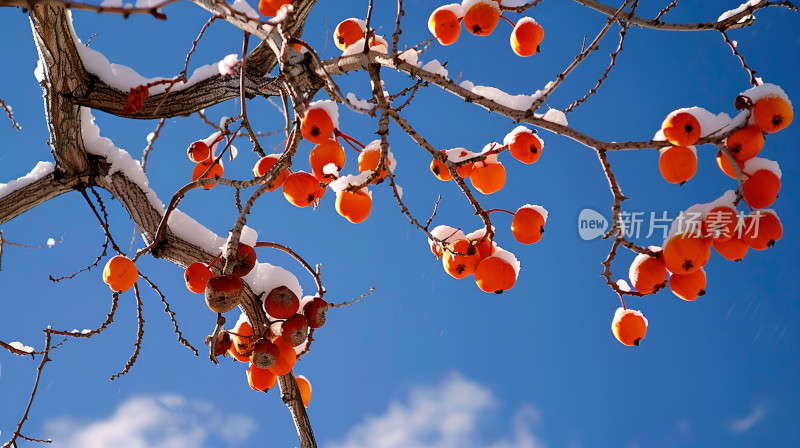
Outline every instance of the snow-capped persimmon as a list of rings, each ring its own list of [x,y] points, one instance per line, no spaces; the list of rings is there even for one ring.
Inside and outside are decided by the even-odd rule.
[[[262,177],[276,164],[281,156],[281,154],[269,154],[259,159],[254,166],[253,171],[255,177]],[[290,173],[288,169],[284,168],[274,179],[271,186],[268,191],[273,191],[282,186],[283,183]]]
[[[279,357],[274,366],[268,370],[277,376],[282,376],[288,374],[296,363],[297,357],[296,353],[293,347],[284,342],[281,337],[277,337],[272,342],[279,348],[280,352]]]
[[[498,3],[494,0],[478,0],[471,3],[464,13],[463,22],[467,31],[475,35],[482,36],[488,36],[496,27],[499,21],[501,12]]]
[[[343,190],[337,193],[335,208],[338,213],[352,223],[357,224],[363,222],[370,215],[372,202],[371,194],[363,190],[359,190],[352,192],[347,190]]]
[[[707,280],[705,272],[702,268],[690,274],[672,274],[669,279],[669,286],[671,290],[676,296],[685,301],[692,301],[706,293],[705,289]]]
[[[694,115],[688,112],[680,112],[669,114],[662,124],[662,131],[667,141],[676,146],[687,146],[695,144],[701,135],[701,130],[700,123]]]
[[[273,17],[277,14],[277,10],[273,7],[271,5],[268,0],[259,0],[258,10],[261,15],[267,17]]]
[[[220,162],[214,163],[214,159],[210,158],[200,162],[198,162],[193,170],[192,177],[192,181],[197,181],[207,169],[211,166],[211,168],[205,176],[206,179],[214,178],[215,176],[219,177],[223,177],[224,170]],[[212,189],[217,183],[211,182],[203,185],[203,189]]]
[[[664,246],[662,254],[664,262],[668,270],[674,274],[689,274],[694,272],[699,269],[707,263],[710,256],[710,247],[707,241],[698,235],[688,232],[675,235],[670,238]]]
[[[282,285],[272,289],[264,299],[264,308],[267,314],[272,317],[278,319],[286,319],[294,315],[298,311],[300,304],[299,298],[291,289],[284,285]]]
[[[122,255],[117,255],[108,260],[103,271],[103,281],[109,286],[112,291],[124,292],[131,288],[136,282],[138,278],[138,270],[134,262],[128,258]]]
[[[184,274],[185,284],[191,293],[199,294],[204,293],[209,279],[213,277],[214,275],[208,267],[203,263],[199,262],[195,262],[186,267]]]
[[[258,391],[267,391],[276,385],[277,381],[277,377],[270,370],[261,368],[252,363],[247,370],[247,375],[248,383],[253,390]]]
[[[297,171],[287,176],[282,186],[284,195],[289,202],[298,207],[306,207],[312,204],[320,197],[320,184],[317,178],[312,174],[302,171]]]
[[[627,346],[639,345],[641,340],[645,337],[648,324],[647,320],[640,311],[621,308],[620,306],[617,310],[612,321],[611,329],[615,337],[623,344]]]
[[[734,167],[727,155],[721,150],[719,150],[716,157],[717,163],[720,169],[728,176],[734,179],[738,178]],[[740,172],[744,169],[744,162],[734,158],[738,167]]]
[[[187,155],[190,160],[195,163],[201,162],[206,160],[211,157],[211,151],[208,145],[202,140],[198,140],[190,144],[187,150]]]
[[[242,280],[237,275],[223,275],[210,278],[207,283],[205,291],[205,299],[208,306],[211,310],[217,313],[225,313],[237,306],[240,302],[244,293]]]
[[[480,261],[475,269],[474,276],[478,287],[483,291],[489,293],[493,292],[499,294],[512,288],[516,282],[517,274],[514,268],[509,262],[498,256],[490,256]]]
[[[544,146],[543,140],[533,131],[527,128],[520,126],[507,135],[504,140],[504,144],[507,145],[510,153],[516,160],[526,164],[531,164],[537,161],[540,156]]]
[[[444,181],[449,181],[453,179],[445,163],[435,158],[434,158],[430,165],[430,170],[439,180]],[[446,151],[442,149],[441,153],[446,153]]]
[[[334,130],[333,119],[323,107],[316,107],[308,109],[301,122],[301,133],[304,139],[316,144],[322,143],[330,138]]]
[[[450,4],[438,8],[429,16],[428,25],[429,30],[441,45],[447,46],[456,42],[460,34],[461,24],[458,16],[455,10],[460,10],[460,4]]]
[[[702,235],[707,238],[712,238],[714,242],[719,241],[727,241],[735,235],[739,220],[736,210],[727,206],[719,206],[711,209],[707,214],[701,225]]]
[[[751,207],[755,209],[760,209],[768,207],[773,204],[777,198],[781,185],[780,178],[773,172],[767,169],[762,169],[753,173],[742,185],[742,192],[745,202]]]
[[[336,179],[337,176],[332,174],[325,174],[323,169],[326,165],[331,164],[335,165],[337,172],[340,172],[346,160],[346,155],[344,150],[340,144],[335,140],[331,139],[327,139],[315,146],[309,154],[309,162],[315,177],[321,182],[327,183]]]
[[[457,240],[466,238],[465,234],[461,230],[445,225],[441,225],[432,229],[430,232],[433,237],[443,241],[445,244],[453,242]],[[438,260],[443,256],[443,249],[440,243],[430,238],[428,240],[431,251]]]
[[[752,109],[753,118],[757,126],[766,133],[774,133],[788,126],[793,121],[793,111],[791,103],[784,99],[778,96],[766,96],[757,100]]]
[[[364,38],[365,30],[365,26],[362,20],[351,18],[343,21],[338,24],[334,31],[334,42],[339,50],[344,51],[349,46]]]
[[[505,185],[506,179],[506,171],[504,167],[500,162],[487,164],[484,163],[476,164],[469,178],[474,188],[481,193],[485,195],[491,194],[497,192]]]
[[[544,36],[543,28],[533,19],[529,17],[523,17],[516,24],[510,36],[510,41],[511,47],[515,54],[524,57],[532,56],[539,50],[539,46]]]
[[[372,171],[376,170],[380,162],[381,150],[379,146],[368,146],[359,154],[358,161],[358,170],[360,173],[368,170]],[[387,167],[391,167],[392,163],[391,157],[386,157],[384,169],[382,168],[379,175],[369,183],[372,184],[379,184],[387,175]]]
[[[744,235],[743,239],[750,248],[761,251],[773,246],[782,237],[783,231],[782,223],[774,211],[770,210],[755,210],[749,214],[745,219],[744,228]]]
[[[301,397],[304,407],[308,408],[309,404],[312,390],[310,383],[306,377],[302,375],[297,375],[295,378]]]
[[[461,279],[473,274],[480,260],[480,256],[476,248],[466,239],[459,239],[448,245],[442,258],[445,271],[454,278]]]
[[[633,287],[641,294],[649,294],[657,292],[666,286],[668,273],[666,266],[661,258],[659,250],[656,257],[645,254],[637,254],[629,269],[629,278]]]
[[[547,211],[541,206],[528,204],[518,209],[514,214],[511,225],[511,230],[514,237],[517,241],[523,244],[533,244],[540,240],[544,232],[544,228],[547,218]]]
[[[661,150],[659,158],[659,169],[663,177],[667,182],[675,184],[676,183],[682,184],[692,178],[696,172],[697,166],[697,159],[695,147],[679,146],[672,146]]]
[[[749,125],[731,133],[726,140],[726,146],[737,161],[745,161],[758,155],[764,144],[765,140],[762,130],[757,125]]]

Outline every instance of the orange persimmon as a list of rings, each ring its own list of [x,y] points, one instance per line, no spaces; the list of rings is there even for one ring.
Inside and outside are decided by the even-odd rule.
[[[727,206],[718,206],[710,210],[701,225],[702,231],[702,235],[707,238],[712,238],[714,242],[718,241],[723,242],[728,240],[735,236],[737,226],[739,222],[736,210]]]
[[[498,3],[494,0],[481,0],[476,2],[464,13],[463,22],[467,31],[475,35],[482,36],[488,36],[494,30],[498,23],[500,18],[500,9]]]
[[[309,160],[314,176],[321,182],[328,182],[335,180],[336,176],[331,174],[325,174],[323,168],[329,164],[334,164],[337,172],[341,171],[346,159],[346,155],[344,150],[340,144],[335,140],[331,139],[327,139],[320,143],[312,149],[309,155]]]
[[[358,161],[358,171],[363,172],[368,170],[373,171],[377,168],[380,162],[381,152],[380,146],[375,146],[369,145],[359,154]],[[387,155],[384,168],[382,168],[379,175],[369,183],[372,184],[379,184],[387,175],[387,167],[391,167],[392,164],[391,157]]]
[[[211,155],[211,151],[208,145],[204,141],[200,140],[194,142],[190,144],[187,150],[187,156],[192,162],[197,163],[208,159]]]
[[[309,405],[312,389],[310,383],[307,378],[302,375],[296,375],[295,378],[301,397],[303,403],[306,409]]]
[[[515,54],[524,57],[532,56],[539,50],[539,46],[544,36],[543,28],[533,19],[529,17],[524,17],[519,20],[515,26],[510,36],[510,44]]]
[[[508,147],[510,154],[517,160],[526,164],[531,164],[537,161],[541,154],[544,145],[542,139],[534,132],[526,128],[521,127],[506,136],[504,142]]]
[[[122,255],[117,255],[108,260],[103,271],[103,281],[108,284],[112,291],[124,292],[131,288],[136,282],[138,278],[138,270],[134,262],[128,258]]]
[[[277,382],[277,377],[270,370],[261,368],[252,363],[247,370],[247,375],[248,383],[253,390],[260,391],[266,391],[274,387]]]
[[[239,321],[230,332],[232,343],[228,351],[231,356],[241,362],[247,362],[250,360],[250,356],[253,350],[254,344],[251,340],[251,337],[254,333],[252,326],[246,321]]]
[[[693,177],[696,172],[697,166],[697,157],[694,148],[683,146],[673,146],[661,150],[659,158],[659,169],[664,179],[670,183],[678,183],[682,184]]]
[[[517,278],[517,274],[513,266],[504,259],[497,256],[490,256],[480,261],[475,269],[474,274],[475,279],[478,286],[481,290],[488,293],[493,292],[499,294],[513,287]]]
[[[746,254],[749,248],[748,244],[744,241],[743,237],[738,230],[737,231],[732,238],[726,241],[722,241],[714,240],[713,245],[714,249],[723,257],[728,260],[737,262],[741,261]]]
[[[209,279],[213,277],[214,275],[208,267],[203,263],[199,262],[195,262],[187,266],[184,275],[186,287],[192,292],[198,294],[204,293]]]
[[[660,251],[657,256],[652,256],[645,254],[641,254],[637,255],[631,265],[629,271],[629,278],[633,287],[641,294],[649,294],[657,292],[666,286],[667,278],[668,274],[666,266],[660,256]]]
[[[526,205],[518,209],[515,213],[511,225],[511,230],[514,237],[517,241],[523,244],[533,244],[540,240],[544,231],[544,227],[547,217],[547,213],[545,209],[539,206],[532,206]]]
[[[773,204],[777,198],[781,185],[779,177],[772,171],[766,169],[762,169],[753,173],[742,185],[742,192],[745,202],[751,207],[755,209],[760,209],[768,207]]]
[[[353,192],[343,190],[337,193],[335,208],[338,213],[352,223],[357,224],[364,221],[369,215],[371,211],[372,199],[370,193],[360,190]]]
[[[448,244],[442,259],[444,268],[448,274],[457,279],[461,279],[473,274],[480,260],[480,256],[476,248],[466,239],[460,239]]]
[[[280,351],[279,357],[274,366],[268,370],[277,376],[287,375],[292,369],[297,359],[296,353],[293,347],[289,346],[280,337],[276,337],[273,341],[275,345],[277,345]]]
[[[743,162],[757,155],[763,147],[765,141],[762,129],[755,125],[750,125],[732,132],[726,140],[726,145],[736,160]]]
[[[483,163],[475,164],[469,178],[476,190],[485,195],[491,194],[497,192],[504,186],[506,179],[506,170],[500,162],[487,164]]]
[[[735,179],[737,178],[735,169],[733,165],[727,155],[721,150],[719,150],[716,157],[717,163],[720,169],[728,176]],[[739,168],[740,173],[744,168],[744,162],[737,160],[734,156],[734,159]]]
[[[792,122],[793,116],[793,110],[791,104],[784,99],[778,96],[767,96],[758,99],[752,108],[753,118],[757,126],[766,133],[774,133],[786,127]]]
[[[685,301],[692,301],[706,293],[705,289],[707,280],[705,272],[702,268],[690,274],[672,274],[669,279],[669,286],[671,290],[676,296]]]
[[[707,263],[710,256],[710,246],[707,241],[699,236],[692,233],[682,233],[674,236],[669,239],[665,245],[662,252],[664,263],[669,271],[676,274],[689,274],[694,272],[699,269]]]
[[[198,162],[193,170],[192,177],[192,181],[197,181],[204,172],[211,166],[211,168],[205,176],[206,179],[213,178],[216,176],[221,177],[223,176],[224,170],[221,164],[221,160],[214,164],[214,159],[210,158],[200,162]],[[212,182],[203,185],[203,189],[212,189],[217,183]]]
[[[352,18],[350,18],[339,23],[335,29],[334,34],[334,42],[337,48],[343,51],[349,46],[364,38],[365,31],[364,26],[360,20]]]
[[[308,109],[301,122],[301,133],[304,138],[312,143],[319,144],[329,139],[334,130],[333,119],[323,107],[317,107]]]
[[[671,113],[662,124],[662,131],[666,140],[676,146],[687,146],[695,144],[701,135],[701,128],[699,122],[695,116],[688,112]]]
[[[744,226],[745,230],[743,239],[750,248],[761,251],[773,246],[782,236],[783,232],[782,223],[773,210],[757,210],[752,212],[746,217]]]
[[[450,8],[457,5],[446,5],[435,9],[430,16],[428,22],[428,26],[429,30],[434,36],[440,44],[446,46],[455,43],[459,37],[461,26],[459,18],[455,12]]]
[[[281,154],[269,154],[257,161],[253,169],[254,177],[262,177],[276,164],[281,156]],[[273,191],[281,186],[290,173],[288,169],[284,168],[274,179],[271,186],[268,191]]]
[[[298,207],[305,207],[312,204],[321,197],[320,184],[316,177],[309,173],[302,171],[297,171],[287,176],[282,186],[284,195],[289,202]]]
[[[627,346],[639,345],[641,340],[645,337],[648,324],[647,320],[640,311],[634,310],[626,309],[619,307],[616,312],[613,319],[611,328],[614,335],[621,343]]]

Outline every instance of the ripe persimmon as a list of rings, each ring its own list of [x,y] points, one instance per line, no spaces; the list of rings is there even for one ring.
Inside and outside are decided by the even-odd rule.
[[[321,182],[327,183],[336,179],[335,175],[324,173],[323,168],[329,164],[334,164],[337,172],[340,172],[346,160],[346,155],[344,150],[336,140],[328,139],[323,141],[313,148],[309,155],[309,160],[314,176]]]
[[[363,222],[370,215],[372,202],[371,194],[363,189],[352,192],[343,190],[337,193],[335,208],[338,213],[352,223],[357,224]]]
[[[706,276],[705,272],[702,268],[690,274],[672,274],[669,279],[669,286],[671,290],[676,296],[685,301],[692,301],[706,293],[705,289],[706,285]]]
[[[476,190],[485,195],[491,194],[497,192],[504,186],[506,179],[506,171],[502,164],[498,162],[489,164],[481,163],[475,165],[469,178],[472,184]]]
[[[717,163],[720,169],[728,176],[735,179],[737,178],[736,172],[734,167],[727,155],[720,150],[719,150],[716,157]],[[734,158],[739,168],[740,173],[744,168],[744,162]]]
[[[334,43],[339,50],[344,51],[347,47],[364,38],[365,30],[363,22],[357,19],[351,18],[339,23],[335,29],[334,34]]]
[[[435,158],[434,158],[430,165],[430,170],[439,180],[444,181],[449,181],[453,179],[445,163]],[[441,153],[446,153],[446,151],[442,149]]]
[[[723,242],[728,240],[735,236],[736,231],[739,220],[736,210],[727,206],[720,206],[710,209],[701,225],[702,231],[702,235],[707,238],[712,238],[714,242],[718,241]]]
[[[257,161],[253,169],[254,177],[262,177],[276,164],[281,156],[281,154],[269,154]],[[274,191],[281,186],[290,173],[288,169],[284,168],[273,180],[272,185],[269,189],[269,191]]]
[[[277,382],[277,377],[270,370],[261,368],[252,363],[247,370],[247,375],[248,383],[253,390],[260,391],[266,391],[274,387]]]
[[[497,256],[490,256],[481,260],[475,269],[474,276],[478,287],[483,291],[488,293],[493,292],[499,294],[513,287],[517,278],[517,274],[513,266],[508,262],[502,258]]]
[[[282,186],[284,195],[289,202],[298,207],[305,207],[312,204],[321,197],[320,184],[317,178],[312,174],[302,171],[297,171],[287,176]]]
[[[296,353],[293,347],[285,343],[282,338],[278,337],[273,340],[273,341],[280,351],[279,357],[274,366],[268,370],[277,376],[287,375],[292,369],[297,359]]]
[[[544,227],[547,217],[547,212],[543,207],[527,205],[518,209],[514,214],[511,225],[511,230],[513,235],[516,240],[523,244],[531,244],[536,243],[540,239],[544,232]]]
[[[641,294],[649,294],[657,292],[666,286],[668,273],[667,268],[660,256],[661,252],[659,251],[657,256],[652,256],[645,254],[638,254],[632,263],[629,270],[629,278],[633,287]]]
[[[230,332],[232,343],[228,353],[237,360],[243,362],[249,362],[254,345],[250,337],[254,335],[253,327],[245,320],[243,320],[238,322]]]
[[[792,122],[793,116],[793,112],[792,105],[784,99],[778,96],[766,96],[757,100],[752,109],[753,118],[757,126],[763,131],[767,133],[774,133],[786,127]]]
[[[645,337],[648,324],[647,320],[640,311],[627,309],[620,307],[617,310],[613,319],[611,328],[614,335],[621,343],[627,346],[639,345],[641,340]]]
[[[138,278],[138,270],[134,262],[128,258],[122,255],[117,255],[108,260],[103,271],[103,281],[109,286],[112,291],[124,292],[131,288],[136,282]]]
[[[265,338],[255,343],[252,352],[250,356],[250,360],[253,364],[262,369],[268,369],[275,365],[280,355],[280,349],[271,341]]]
[[[302,375],[296,375],[295,378],[301,397],[304,407],[308,408],[312,391],[310,383],[307,378]]]
[[[764,136],[761,128],[755,125],[749,125],[731,133],[726,140],[726,145],[737,161],[745,161],[757,155],[764,145]]]
[[[529,17],[523,17],[516,24],[510,36],[510,44],[515,54],[524,57],[532,56],[539,50],[539,46],[544,36],[543,28],[533,19]]]
[[[526,164],[531,164],[537,161],[541,154],[544,144],[541,138],[533,131],[524,127],[520,126],[506,136],[504,140],[504,144],[508,145],[509,151],[514,158],[519,161]]]
[[[701,135],[701,128],[699,122],[695,116],[688,112],[671,113],[662,124],[662,131],[667,141],[676,146],[687,146],[695,144]]]
[[[773,246],[782,236],[783,230],[782,223],[773,210],[755,210],[749,214],[745,219],[744,229],[745,229],[743,240],[750,248],[761,251]]]
[[[244,293],[242,280],[237,275],[223,275],[210,278],[207,283],[205,291],[205,299],[208,306],[212,311],[219,313],[226,313],[235,307],[239,304]]]
[[[269,0],[259,0],[258,8],[259,12],[262,16],[269,17],[273,17],[277,14],[277,10],[269,3]]]
[[[329,307],[328,302],[318,297],[314,297],[313,299],[304,305],[302,312],[306,318],[309,328],[320,328],[326,323],[326,314]]]
[[[281,326],[281,338],[288,346],[295,347],[301,345],[307,338],[309,329],[306,318],[301,314],[295,314],[283,322]]]
[[[232,260],[225,262],[233,264],[233,269],[231,274],[239,277],[243,277],[250,273],[257,263],[257,258],[255,250],[253,247],[240,242],[237,246],[236,254]]]
[[[466,238],[464,233],[459,229],[444,225],[440,225],[431,230],[431,235],[435,238],[442,240],[446,244],[457,240]],[[431,251],[438,261],[443,255],[443,248],[438,242],[430,238],[428,240]]]
[[[768,207],[773,204],[777,198],[781,185],[779,177],[772,171],[766,169],[762,169],[754,172],[742,185],[742,192],[745,202],[751,207],[755,209],[760,209]]]
[[[214,275],[208,267],[204,263],[198,262],[194,262],[187,267],[184,273],[185,283],[189,291],[197,294],[204,293],[209,279],[213,277]]]
[[[678,183],[682,184],[693,177],[696,172],[697,166],[697,158],[695,149],[693,147],[681,146],[672,146],[661,150],[659,158],[659,169],[664,179],[670,183]]]
[[[201,162],[206,160],[211,157],[211,151],[208,145],[204,141],[200,140],[194,142],[190,144],[187,150],[187,155],[190,160],[195,163]]]
[[[264,298],[264,308],[267,314],[272,317],[278,319],[286,319],[294,315],[298,311],[300,304],[299,298],[291,289],[286,286],[282,285],[272,289]]]
[[[480,256],[476,248],[466,239],[462,239],[454,241],[447,246],[442,259],[444,268],[448,274],[457,279],[461,279],[473,274],[480,260]]]
[[[694,272],[699,269],[707,263],[710,256],[710,247],[707,241],[703,238],[693,233],[682,233],[673,236],[668,240],[663,249],[663,259],[666,266],[669,271],[675,274],[689,274]]]
[[[291,4],[293,0],[265,0],[269,5],[273,9],[277,12],[283,5]]]
[[[733,237],[726,241],[722,241],[714,240],[713,245],[714,249],[723,257],[728,260],[737,262],[741,261],[746,254],[749,248],[748,244],[744,240],[742,234],[737,230]]]
[[[329,139],[334,130],[333,119],[323,107],[315,107],[306,111],[301,123],[301,133],[304,138],[312,143],[319,144]]]
[[[498,3],[494,0],[479,0],[472,3],[464,13],[463,22],[467,31],[475,35],[482,36],[488,36],[495,28],[499,21],[501,12]]]
[[[428,21],[428,26],[429,30],[441,45],[447,46],[456,42],[459,36],[461,27],[459,17],[453,9],[455,7],[460,9],[460,5],[456,4],[441,6],[432,12]]]
[[[372,171],[376,170],[380,162],[381,150],[379,146],[368,145],[359,155],[358,160],[358,170],[360,173],[368,170]],[[387,175],[387,167],[391,167],[392,164],[391,155],[389,153],[386,159],[384,168],[382,168],[379,175],[369,183],[371,184],[379,184]]]
[[[192,177],[192,181],[197,181],[204,172],[211,166],[211,168],[205,176],[206,179],[216,177],[214,176],[222,177],[224,172],[221,161],[214,163],[214,159],[210,158],[200,162],[198,162],[193,170]],[[212,189],[217,183],[212,182],[203,185],[203,189]]]

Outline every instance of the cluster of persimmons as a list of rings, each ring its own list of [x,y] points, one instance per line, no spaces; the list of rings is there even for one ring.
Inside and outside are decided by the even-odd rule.
[[[428,26],[430,31],[441,45],[450,45],[456,42],[460,34],[461,22],[469,33],[479,36],[488,36],[493,32],[501,18],[514,27],[510,37],[510,45],[515,54],[524,57],[531,56],[539,51],[539,46],[544,36],[543,28],[533,19],[529,17],[524,17],[518,20],[516,24],[502,15],[501,6],[499,0],[463,0],[462,3],[448,4],[435,9],[429,17]]]
[[[737,107],[749,111],[748,119],[730,133],[717,154],[717,163],[725,174],[735,179],[741,178],[741,197],[750,211],[746,214],[736,208],[736,195],[732,191],[712,203],[695,205],[684,212],[673,225],[663,247],[653,246],[649,247],[651,254],[639,254],[629,268],[629,280],[638,293],[645,295],[655,293],[669,285],[670,290],[678,297],[686,301],[692,301],[705,294],[706,274],[703,268],[710,259],[712,248],[727,260],[741,261],[750,248],[761,251],[773,246],[782,236],[782,224],[775,211],[767,209],[776,200],[780,187],[780,170],[776,162],[757,157],[765,143],[765,135],[781,130],[790,124],[793,118],[792,106],[781,90],[765,84],[737,97]],[[694,145],[709,131],[703,130],[699,118],[689,110],[680,110],[669,115],[662,125],[662,135],[673,145],[661,150],[659,165],[662,175],[668,182],[681,184],[694,176],[698,164]],[[637,345],[646,333],[647,321],[639,311],[620,308],[614,318],[611,328],[619,341],[626,345]]]
[[[487,227],[468,234],[453,227],[442,225],[433,229],[430,234],[436,239],[429,239],[430,249],[437,259],[441,259],[446,272],[457,280],[473,275],[478,286],[484,292],[500,293],[513,287],[519,274],[519,264],[513,254],[500,248],[495,242],[493,233],[487,233]],[[506,150],[517,160],[525,164],[532,164],[538,160],[544,146],[542,139],[533,131],[520,125],[505,136],[503,145],[496,143],[490,144],[479,154],[460,147],[442,151],[442,156],[455,167],[452,173],[444,161],[434,157],[430,165],[431,172],[441,181],[451,181],[456,175],[462,180],[469,179],[475,190],[487,196],[502,189],[506,181],[506,170],[497,157]],[[541,239],[548,213],[542,206],[526,204],[514,212],[501,209],[493,209],[486,212],[487,216],[494,212],[502,212],[512,215],[511,233],[518,242],[525,244],[533,244]]]

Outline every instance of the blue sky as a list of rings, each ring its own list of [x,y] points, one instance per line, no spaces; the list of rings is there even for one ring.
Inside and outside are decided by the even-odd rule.
[[[545,131],[543,156],[531,167],[504,158],[509,177],[503,191],[480,199],[485,207],[514,209],[528,202],[543,205],[551,213],[544,238],[533,246],[521,246],[510,237],[510,216],[493,215],[500,245],[516,254],[523,267],[516,287],[500,296],[483,294],[470,279],[457,281],[446,275],[428,250],[424,235],[407,223],[385,184],[374,189],[372,216],[355,227],[336,214],[329,194],[317,211],[292,207],[276,192],[261,199],[247,222],[263,239],[287,244],[313,264],[320,262],[329,299],[336,302],[352,299],[375,287],[374,295],[355,306],[331,311],[310,352],[294,369],[309,378],[314,389],[309,412],[319,444],[328,447],[710,447],[793,446],[800,433],[795,423],[800,413],[800,317],[798,277],[798,123],[768,137],[761,155],[779,162],[783,171],[781,195],[774,205],[784,225],[783,239],[766,252],[751,251],[740,264],[713,255],[708,265],[708,294],[689,304],[667,292],[626,302],[646,315],[651,325],[641,347],[623,347],[611,334],[610,323],[619,301],[600,276],[609,241],[581,241],[576,227],[580,210],[590,207],[610,218],[611,195],[594,151]],[[113,325],[96,338],[70,341],[52,354],[25,430],[26,436],[55,438],[59,446],[242,446],[246,443],[294,447],[297,435],[276,389],[264,397],[247,387],[244,366],[227,360],[217,367],[179,345],[156,294],[143,294],[146,325],[141,355],[129,374],[109,382],[131,355],[137,326],[134,295],[124,293]],[[568,115],[570,126],[605,140],[650,139],[670,110],[693,105],[734,115],[733,98],[749,87],[747,74],[718,34],[660,32],[633,28],[611,77],[592,100]],[[1,226],[3,237],[20,244],[41,245],[50,237],[64,241],[46,250],[4,246],[0,279],[0,339],[43,347],[42,328],[96,328],[110,308],[110,294],[97,269],[54,285],[47,277],[68,275],[88,265],[99,255],[103,236],[81,196],[75,192],[57,198]],[[501,23],[493,35],[482,39],[465,33],[450,47],[433,44],[419,59],[447,61],[450,75],[517,94],[537,91],[572,61],[586,33],[591,40],[606,18],[575,3],[550,0],[528,12],[546,30],[541,53],[521,60],[508,48],[509,25]],[[181,3],[166,8],[169,21],[74,12],[77,35],[108,57],[147,76],[176,76],[207,14],[197,6]],[[0,117],[0,182],[26,174],[40,160],[50,160],[40,89],[33,75],[37,57],[26,16],[8,8],[0,17],[4,65],[0,97],[12,106],[23,132],[15,131]],[[698,174],[682,187],[668,184],[659,176],[655,150],[631,151],[609,156],[628,201],[625,210],[674,215],[695,203],[711,201],[736,185],[716,168],[714,147],[698,147]],[[432,87],[421,90],[404,115],[437,149],[463,146],[476,152],[517,125]],[[792,99],[800,98],[797,16],[780,7],[760,11],[755,25],[728,33],[761,78],[781,86]],[[428,171],[429,156],[394,126],[389,137],[406,203],[417,217],[427,220],[440,193],[443,197],[435,223],[475,230],[481,225],[454,184],[438,182]],[[150,184],[163,202],[188,181],[192,167],[184,155],[187,144],[212,132],[196,117],[169,119],[148,160]],[[215,320],[201,298],[185,290],[180,267],[144,256],[138,267],[164,291],[187,339],[200,349]],[[0,440],[7,441],[26,405],[38,362],[0,351]],[[366,15],[367,2],[321,2],[309,18],[304,37],[327,59],[338,54],[330,37],[339,20]],[[219,188],[191,193],[179,207],[222,236],[237,216],[232,192]],[[561,109],[586,92],[604,69],[617,42],[616,28],[546,104]],[[97,112],[100,133],[138,159],[157,121],[124,120]],[[241,32],[224,23],[215,23],[192,57],[190,70],[241,50]],[[427,18],[437,2],[406,0],[401,48],[428,39]],[[665,18],[677,22],[714,20],[738,1],[685,1]],[[104,193],[115,238],[130,253],[143,246],[125,212]],[[340,108],[342,130],[364,142],[372,140],[378,122]],[[284,119],[274,107],[262,101],[247,105],[256,129],[264,132],[281,128]],[[313,280],[290,258],[259,248],[259,259],[294,271],[306,291],[314,291]],[[225,167],[231,177],[246,179],[256,159],[242,139],[238,158]],[[394,28],[395,2],[376,2],[374,25],[388,37]],[[353,74],[341,78],[342,89],[365,99],[370,93],[366,74]],[[214,121],[239,113],[239,104],[232,101],[206,111]],[[615,278],[625,278],[634,254],[622,252],[613,267]],[[410,84],[406,77],[385,74],[386,87],[393,93]],[[642,16],[654,17],[661,7],[641,5]],[[353,170],[356,154],[350,151],[347,166]],[[660,239],[639,239],[640,244],[660,244]],[[277,148],[280,137],[261,142]]]

